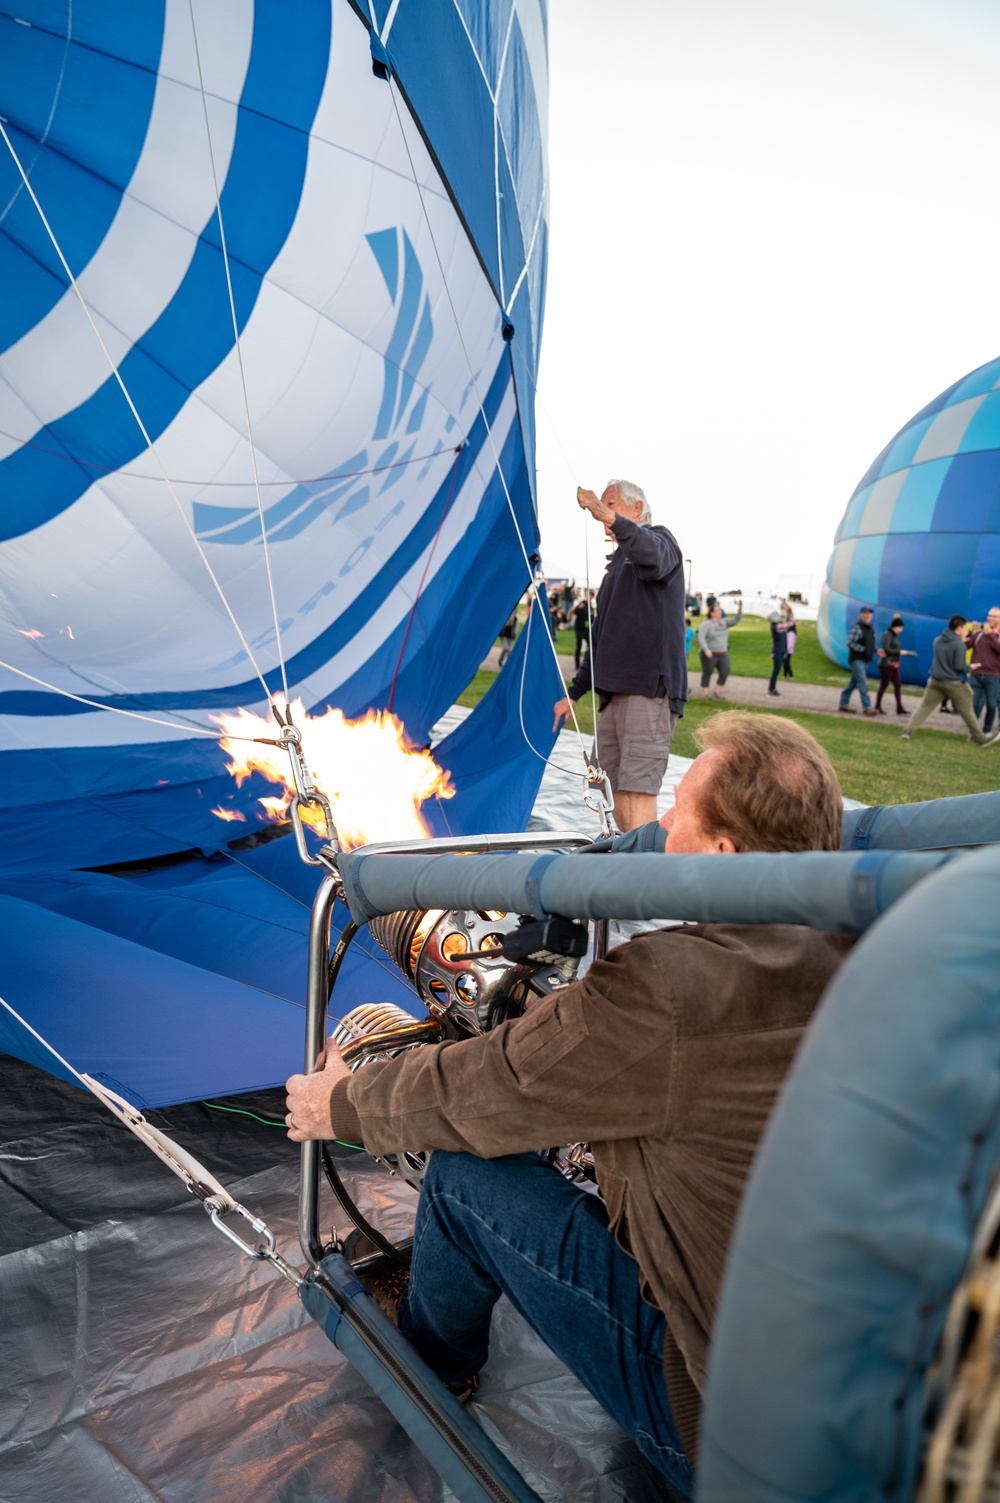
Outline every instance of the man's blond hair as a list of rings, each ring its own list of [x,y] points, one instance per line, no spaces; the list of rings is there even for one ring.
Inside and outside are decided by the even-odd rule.
[[[699,809],[702,825],[713,835],[727,835],[739,851],[840,850],[843,799],[837,775],[824,748],[796,722],[765,714],[734,711],[713,715],[694,734],[700,749],[719,751],[713,775],[699,791]]]

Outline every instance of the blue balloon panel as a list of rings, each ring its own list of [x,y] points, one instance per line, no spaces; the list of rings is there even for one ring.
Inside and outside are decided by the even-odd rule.
[[[846,636],[862,605],[873,606],[875,631],[880,635],[896,612],[906,621],[901,645],[917,652],[917,658],[902,658],[902,678],[909,683],[923,683],[929,672],[934,640],[955,612],[981,621],[990,607],[1000,603],[1000,358],[981,367],[945,391],[901,430],[879,455],[852,496],[837,534],[820,603],[817,635],[824,650],[835,662],[847,665]]]
[[[264,715],[285,669],[290,696],[355,717],[390,704],[417,746],[469,681],[530,578],[539,543],[534,494],[534,389],[543,316],[548,209],[546,0],[255,1],[189,0],[25,0],[0,32],[0,442],[0,883],[28,940],[0,966],[0,980],[30,1013],[33,948],[84,956],[59,1000],[58,965],[36,967],[39,1017],[74,1008],[73,1030],[55,1029],[84,1062],[157,1101],[268,1083],[299,1057],[310,870],[255,851],[249,872],[221,871],[209,858],[260,821],[261,779],[234,785],[212,715],[241,706]],[[484,830],[525,823],[552,736],[553,671],[543,632],[519,644],[495,690],[440,753],[458,792],[429,815],[435,829]],[[217,1071],[186,1033],[212,998],[230,1022],[245,1010],[251,1041]],[[88,872],[195,850],[180,883]],[[370,959],[353,966],[343,1003],[385,993],[384,972]]]

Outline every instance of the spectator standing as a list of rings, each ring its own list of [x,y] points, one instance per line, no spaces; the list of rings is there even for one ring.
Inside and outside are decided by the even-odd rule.
[[[592,634],[593,679],[602,704],[597,730],[597,757],[612,783],[617,824],[623,832],[656,819],[656,799],[666,770],[674,725],[683,712],[687,694],[687,668],[684,650],[684,577],[682,552],[676,540],[664,526],[652,525],[652,514],[642,489],[625,480],[611,481],[599,499],[594,492],[578,487],[577,503],[603,524],[607,535],[616,545],[597,595],[597,612]],[[554,707],[556,726],[591,685],[591,654],[587,655],[563,698]]]
[[[689,656],[694,633],[691,616],[685,616],[685,657]]]
[[[847,641],[851,679],[839,697],[838,711],[842,713],[857,713],[849,702],[855,688],[859,692],[865,716],[874,716],[876,712],[871,703],[867,683],[867,665],[875,658],[877,651],[874,631],[872,625],[872,609],[866,606],[859,611],[858,619],[849,631]]]
[[[774,611],[768,617],[771,635],[771,647],[772,669],[767,692],[773,697],[781,697],[776,688],[776,682],[786,655],[786,637],[789,623],[783,619],[780,612]]]
[[[794,612],[789,604],[785,603],[786,611],[785,653],[782,664],[782,676],[786,679],[793,679],[792,658],[796,643],[796,629]]]
[[[900,670],[900,656],[917,656],[915,652],[902,649],[898,638],[905,625],[900,615],[895,615],[890,623],[889,628],[882,634],[879,669],[880,673],[880,685],[876,698],[875,708],[878,714],[885,715],[886,711],[882,707],[882,700],[887,688],[891,684],[894,690],[897,715],[902,716],[909,713],[902,704]]]
[[[498,666],[502,668],[510,653],[517,635],[519,623],[516,608],[501,628],[499,635],[502,646],[499,658]]]
[[[901,739],[906,740],[920,727],[932,711],[947,697],[968,726],[971,740],[981,747],[992,746],[1000,739],[1000,731],[987,736],[979,725],[973,711],[972,692],[965,680],[967,620],[960,613],[949,617],[948,627],[934,640],[932,666],[923,697],[907,729],[903,731]]]
[[[584,593],[573,607],[570,616],[575,635],[574,668],[579,669],[584,651],[589,643],[590,622],[593,615],[593,598],[592,591],[589,595]]]
[[[985,704],[986,713],[983,729],[988,734],[992,730],[1000,702],[1000,606],[989,610],[984,628],[977,633],[970,634],[969,643],[972,649],[971,670],[970,674],[973,694],[973,711],[978,721]]]
[[[731,666],[728,648],[728,632],[742,620],[742,600],[739,600],[737,617],[723,619],[721,606],[716,602],[710,609],[707,619],[699,626],[698,633],[701,667],[701,686],[703,698],[709,698],[712,673],[717,670],[718,680],[714,695],[715,699],[725,699],[721,691],[728,678]]]

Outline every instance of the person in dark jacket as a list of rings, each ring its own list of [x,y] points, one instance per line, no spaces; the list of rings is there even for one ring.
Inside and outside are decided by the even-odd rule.
[[[882,700],[887,688],[891,683],[895,695],[897,714],[901,716],[908,714],[902,702],[900,672],[900,660],[902,656],[917,656],[915,652],[901,648],[899,635],[904,629],[905,624],[900,616],[895,615],[882,636],[879,668],[880,676],[880,686],[877,694],[875,707],[878,714],[887,714],[882,708]]]
[[[500,653],[498,667],[503,667],[513,647],[517,635],[519,623],[516,607],[502,627],[499,634],[499,638],[502,645]]]
[[[854,690],[858,689],[865,716],[874,716],[876,712],[871,704],[867,683],[867,666],[876,656],[876,644],[874,631],[872,627],[872,609],[864,605],[859,612],[858,620],[848,632],[847,644],[851,679],[840,695],[838,711],[842,713],[856,713],[850,702]]]
[[[993,607],[988,613],[986,623],[981,630],[971,633],[968,640],[973,653],[970,667],[973,696],[973,708],[977,721],[986,705],[986,715],[982,727],[987,734],[992,730],[1000,702],[1000,607]]]
[[[971,740],[980,747],[992,746],[1000,740],[1000,731],[987,735],[981,728],[974,714],[972,692],[966,681],[967,619],[961,613],[950,616],[947,629],[934,639],[931,672],[921,701],[901,739],[906,740],[947,697],[968,726]]]
[[[574,669],[578,670],[589,643],[590,624],[595,612],[592,592],[583,594],[570,611],[570,619],[575,635]]]
[[[796,925],[699,924],[657,931],[614,949],[582,978],[480,1038],[425,1046],[351,1073],[331,1041],[316,1073],[289,1078],[287,1123],[291,1140],[341,1138],[379,1154],[434,1149],[419,1198],[409,1287],[397,1304],[399,1328],[446,1383],[459,1385],[487,1362],[492,1311],[502,1292],[615,1419],[682,1498],[692,1497],[700,1404],[729,1239],[759,1139],[819,999],[854,940]],[[714,716],[704,752],[684,776],[670,817],[668,852],[736,853],[780,848],[836,850],[840,844],[842,797],[830,760],[808,731],[776,717],[736,713]],[[590,1141],[601,1197],[570,1184],[537,1150],[574,1141]],[[394,1309],[391,1284],[359,1274],[385,1309]]]
[[[602,705],[597,731],[597,758],[612,783],[616,823],[623,832],[656,818],[656,798],[665,774],[675,722],[683,714],[688,685],[684,619],[685,586],[681,548],[666,527],[652,525],[650,508],[641,488],[623,480],[611,480],[600,498],[593,492],[578,487],[577,503],[604,525],[607,536],[617,545],[597,594],[597,614],[592,633],[593,681]],[[591,685],[591,665],[589,652],[554,712],[556,728]]]
[[[780,692],[776,688],[777,679],[786,656],[786,640],[791,624],[779,610],[770,614],[768,618],[771,636],[771,647],[772,669],[768,687],[768,694],[773,697],[780,697]]]

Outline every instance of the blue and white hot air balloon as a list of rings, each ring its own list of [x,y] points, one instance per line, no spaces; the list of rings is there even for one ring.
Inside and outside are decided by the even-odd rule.
[[[933,641],[955,612],[977,620],[1000,601],[1000,359],[985,364],[951,386],[912,419],[877,457],[854,493],[838,531],[822,594],[817,629],[822,648],[836,662],[847,665],[846,636],[862,604],[872,605],[879,635],[897,611],[906,619],[906,643],[918,656],[900,660],[905,681],[922,683],[929,673]]]
[[[27,0],[0,22],[0,663],[0,889],[11,946],[0,969],[3,995],[71,1060],[149,1104],[274,1083],[299,1062],[305,926],[313,879],[284,841],[213,859],[233,831],[212,808],[255,820],[259,782],[236,789],[212,730],[212,714],[242,706],[266,715],[268,691],[353,715],[390,704],[417,745],[468,681],[527,583],[536,551],[533,408],[547,257],[545,0],[296,0],[169,0],[137,6],[121,0]],[[540,630],[518,650],[487,700],[439,752],[458,794],[436,817],[442,830],[510,828],[525,820],[541,773],[551,743],[550,708],[561,688]],[[50,1059],[7,1019],[0,1045],[49,1068]],[[201,848],[206,859],[122,874],[122,866]],[[410,1003],[400,981],[381,971],[383,994]]]

